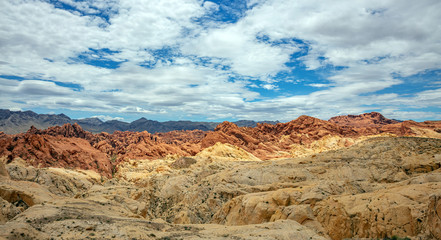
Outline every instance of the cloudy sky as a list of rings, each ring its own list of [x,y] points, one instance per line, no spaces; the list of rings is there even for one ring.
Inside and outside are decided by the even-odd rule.
[[[346,0],[339,1],[293,0],[222,0],[216,1],[182,0],[1,0],[0,5],[0,108],[15,110],[32,110],[39,113],[64,113],[73,118],[100,116],[103,120],[116,119],[131,121],[143,117],[156,120],[236,120],[241,119],[289,121],[301,115],[308,115],[324,119],[334,116],[379,111],[389,118],[423,120],[441,118],[441,1],[437,0]]]

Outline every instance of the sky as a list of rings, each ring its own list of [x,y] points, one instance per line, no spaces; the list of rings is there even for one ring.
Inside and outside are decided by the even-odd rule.
[[[289,121],[303,114],[326,120],[333,116],[378,111],[390,119],[441,120],[441,0],[340,0],[215,0],[211,1],[187,0],[1,0],[0,5],[0,108],[14,110],[30,110],[40,113],[64,113],[72,118],[98,117],[104,120],[132,121],[142,117],[155,120],[231,121],[240,119]]]

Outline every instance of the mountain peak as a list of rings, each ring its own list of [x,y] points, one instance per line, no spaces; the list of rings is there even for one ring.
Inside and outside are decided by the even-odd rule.
[[[63,113],[56,115],[60,117],[62,118],[65,118],[70,120],[71,118],[66,115]]]
[[[148,122],[157,122],[157,121],[146,119],[148,118],[142,117],[130,123],[131,124],[136,124]]]

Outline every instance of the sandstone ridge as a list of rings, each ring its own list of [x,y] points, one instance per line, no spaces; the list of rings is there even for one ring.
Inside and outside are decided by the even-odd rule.
[[[93,134],[84,130],[77,124],[67,124],[42,130],[32,127],[25,133],[13,135],[0,134],[0,156],[6,156],[10,162],[17,157],[23,159],[33,166],[47,167],[51,166],[58,167],[88,169],[96,171],[108,177],[112,175],[120,163],[132,159],[154,159],[163,158],[170,155],[189,156],[194,156],[203,150],[219,143],[229,144],[242,149],[262,160],[303,156],[320,152],[349,146],[357,142],[373,136],[387,135],[402,136],[413,136],[441,138],[441,122],[424,122],[420,123],[411,121],[398,122],[384,118],[380,113],[371,113],[357,116],[341,117],[336,119],[368,119],[369,127],[352,126],[344,121],[326,121],[307,116],[302,116],[292,121],[285,123],[278,123],[274,125],[266,123],[259,124],[255,127],[239,127],[233,123],[225,122],[218,125],[214,131],[203,131],[199,130],[185,131],[173,131],[168,133],[128,132],[116,131],[112,134],[105,133]]]
[[[359,115],[350,115],[338,116],[330,118],[329,121],[330,122],[343,126],[366,127],[374,127],[384,125],[399,123],[400,121],[385,118],[383,115],[377,112],[372,112],[370,113],[366,113]]]
[[[414,239],[439,239],[441,182],[441,140],[432,138],[404,137],[373,137],[348,147],[303,157],[262,161],[254,158],[242,149],[229,144],[217,144],[191,157],[171,155],[159,160],[130,160],[121,162],[111,179],[89,170],[72,170],[60,168],[36,168],[17,158],[8,163],[8,158],[3,158],[4,165],[0,167],[0,198],[2,202],[0,214],[0,238],[15,239],[35,238],[42,239],[58,238],[69,239],[85,238],[150,239],[323,239],[408,237]],[[233,161],[241,156],[243,160]]]

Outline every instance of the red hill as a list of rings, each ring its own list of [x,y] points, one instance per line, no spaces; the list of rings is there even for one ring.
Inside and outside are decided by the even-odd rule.
[[[359,115],[350,115],[338,116],[330,118],[329,121],[338,125],[342,126],[365,127],[380,127],[384,125],[400,123],[398,121],[386,118],[381,114],[377,112],[372,112],[370,113],[366,113]]]

